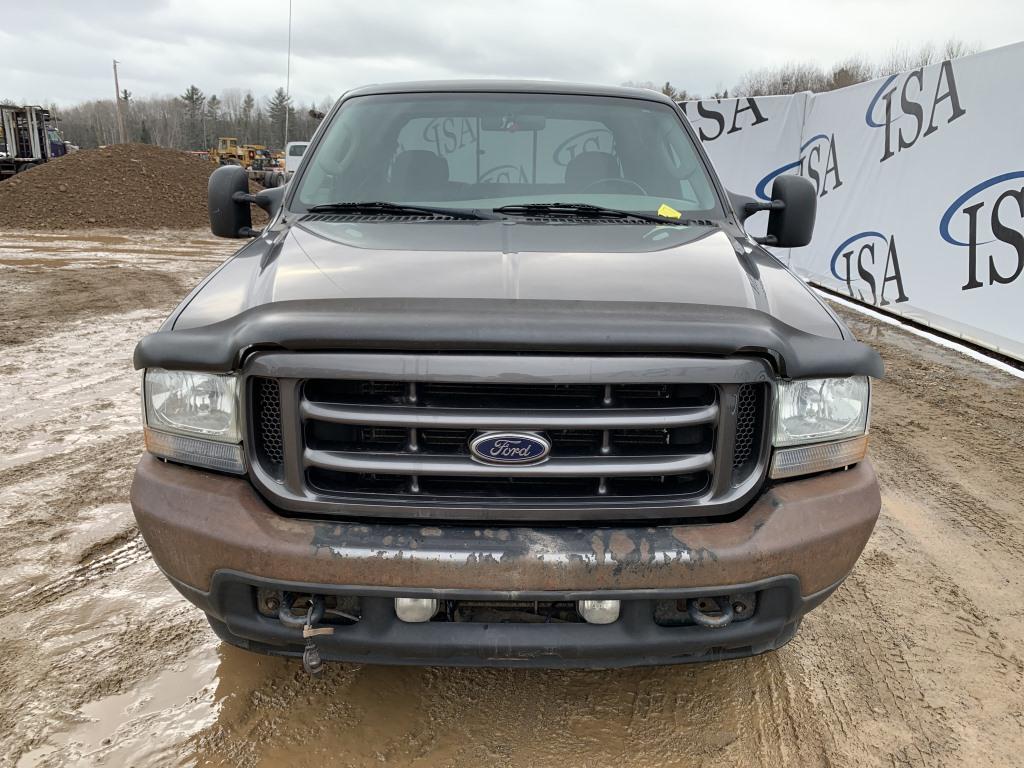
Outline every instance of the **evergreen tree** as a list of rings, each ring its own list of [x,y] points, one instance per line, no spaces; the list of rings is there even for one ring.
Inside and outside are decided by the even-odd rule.
[[[212,94],[206,101],[206,113],[212,135],[215,138],[220,136],[220,132],[219,128],[221,119],[221,102],[216,94]]]
[[[256,104],[255,100],[251,92],[247,92],[243,100],[240,113],[242,126],[241,137],[246,143],[260,143],[257,141],[252,141],[252,133],[251,125]]]
[[[285,130],[285,120],[287,114],[290,118],[294,114],[290,97],[286,94],[284,89],[279,87],[267,103],[267,111],[271,128],[271,134],[270,145],[275,145],[279,142],[286,143]]]
[[[202,91],[193,84],[179,98],[184,108],[186,123],[185,141],[187,149],[201,149],[205,141],[205,116],[204,109],[206,98]]]

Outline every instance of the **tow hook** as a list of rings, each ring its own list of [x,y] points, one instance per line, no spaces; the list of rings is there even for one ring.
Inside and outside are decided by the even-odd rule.
[[[690,618],[697,625],[709,628],[724,628],[732,622],[734,617],[734,609],[728,597],[711,597],[707,598],[692,598],[687,601],[687,611]],[[713,616],[701,610],[700,605],[700,600],[712,600],[717,606],[721,615]]]
[[[301,618],[294,615],[293,608],[295,597],[294,593],[284,592],[278,614],[279,620],[288,627],[302,630],[302,636],[306,640],[302,658],[304,670],[313,677],[320,677],[323,672],[323,660],[313,638],[320,636],[333,634],[334,628],[329,626],[321,627],[313,626],[322,620],[325,612],[325,606],[323,597],[319,595],[312,595],[309,599],[309,607],[305,617]]]

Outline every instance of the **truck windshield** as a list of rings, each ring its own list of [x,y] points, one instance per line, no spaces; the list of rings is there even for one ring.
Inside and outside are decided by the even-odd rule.
[[[666,205],[686,216],[716,217],[720,211],[712,182],[677,113],[666,104],[638,99],[579,95],[501,93],[371,94],[346,101],[327,129],[299,182],[291,207],[299,211],[323,204],[372,201],[442,205],[449,208],[486,209],[528,203],[580,203],[654,214]]]

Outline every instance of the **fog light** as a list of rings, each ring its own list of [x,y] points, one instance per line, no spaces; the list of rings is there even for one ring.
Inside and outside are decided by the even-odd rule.
[[[610,624],[617,620],[620,610],[620,600],[582,600],[577,603],[578,612],[585,621],[592,624]]]
[[[429,621],[438,611],[439,603],[438,599],[416,598],[395,598],[395,608],[396,614],[401,621],[412,623],[420,623]]]

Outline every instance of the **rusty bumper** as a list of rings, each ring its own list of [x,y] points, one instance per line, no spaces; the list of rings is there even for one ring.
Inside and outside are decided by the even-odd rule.
[[[526,593],[677,589],[749,583],[778,576],[795,576],[805,598],[835,585],[848,574],[869,538],[880,510],[880,495],[872,467],[867,460],[849,470],[779,484],[767,490],[742,517],[725,523],[624,527],[604,526],[510,527],[313,521],[287,518],[270,509],[247,481],[165,463],[148,455],[140,461],[130,496],[140,529],[158,565],[177,584],[208,593],[218,570],[247,574],[266,580],[412,590],[464,590],[522,595]]]

